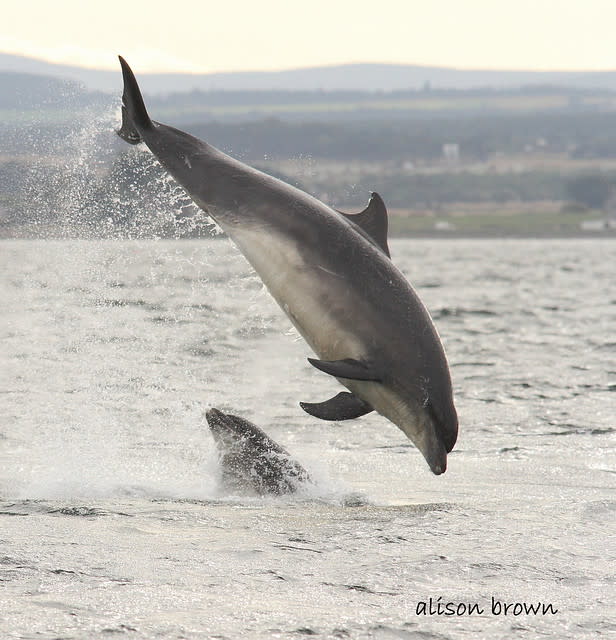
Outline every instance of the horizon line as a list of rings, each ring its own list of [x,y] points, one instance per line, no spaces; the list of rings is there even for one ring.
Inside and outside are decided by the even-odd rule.
[[[139,75],[177,75],[196,76],[243,73],[257,74],[262,73],[281,73],[306,70],[354,66],[376,66],[411,67],[462,72],[501,73],[527,73],[531,74],[554,73],[587,74],[595,74],[615,72],[616,67],[596,69],[549,68],[499,67],[463,67],[452,65],[448,65],[412,62],[384,61],[348,61],[323,64],[304,65],[273,69],[250,69],[250,68],[230,70],[204,71],[166,70],[146,71],[141,71]],[[112,66],[107,67],[86,65],[67,62],[60,62],[42,57],[21,53],[0,50],[0,54],[34,61],[58,67],[71,67],[85,71],[104,72],[115,72],[116,68]],[[113,54],[114,59],[117,59],[117,54]]]

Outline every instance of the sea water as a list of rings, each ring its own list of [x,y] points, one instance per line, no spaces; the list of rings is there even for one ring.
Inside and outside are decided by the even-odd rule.
[[[436,477],[401,431],[377,414],[342,423],[320,422],[300,410],[298,401],[319,402],[342,390],[335,380],[311,367],[305,357],[312,355],[231,242],[221,239],[195,241],[1,240],[0,463],[0,638],[400,638],[419,639],[530,638],[591,639],[616,636],[614,531],[616,519],[616,241],[603,240],[393,240],[392,258],[415,287],[432,314],[449,356],[461,431],[446,474]],[[217,454],[203,414],[210,406],[238,414],[260,426],[308,469],[317,483],[294,496],[259,498],[226,494],[220,487]]]

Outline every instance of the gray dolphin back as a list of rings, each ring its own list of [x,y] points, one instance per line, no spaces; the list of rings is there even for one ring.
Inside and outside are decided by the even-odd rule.
[[[236,415],[228,414],[213,408],[206,413],[206,418],[218,450],[222,474],[222,483],[225,490],[235,493],[253,493],[259,495],[282,495],[295,493],[304,483],[312,481],[308,473],[288,452],[254,424]]]

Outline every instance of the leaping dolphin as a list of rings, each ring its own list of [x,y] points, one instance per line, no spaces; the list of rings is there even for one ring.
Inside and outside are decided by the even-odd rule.
[[[295,493],[303,483],[312,481],[309,474],[286,450],[271,439],[256,425],[240,417],[213,408],[206,412],[206,418],[218,449],[222,471],[222,483],[227,490],[243,492],[248,489],[259,495],[272,494],[279,495]]]
[[[200,208],[210,215],[235,243],[319,359],[308,359],[315,367],[337,378],[348,390],[320,404],[301,403],[309,414],[328,420],[351,419],[375,410],[398,426],[421,451],[434,474],[445,472],[448,454],[456,442],[458,426],[448,365],[441,341],[429,315],[413,288],[391,261],[387,244],[387,213],[381,197],[373,193],[365,211],[349,216],[333,209],[304,192],[240,162],[188,134],[150,119],[133,72],[120,56],[124,82],[121,137],[132,145],[143,141]]]

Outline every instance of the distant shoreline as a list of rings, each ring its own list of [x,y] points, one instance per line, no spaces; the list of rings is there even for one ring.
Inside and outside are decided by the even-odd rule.
[[[616,229],[573,231],[552,231],[528,233],[518,232],[505,233],[497,230],[487,230],[483,232],[469,232],[450,230],[437,231],[427,230],[421,230],[389,234],[391,240],[408,239],[452,240],[511,239],[527,240],[536,239],[607,239],[612,240],[616,239]],[[153,234],[140,237],[124,236],[120,233],[116,235],[96,235],[85,231],[81,233],[67,233],[56,228],[39,228],[35,234],[19,228],[4,228],[0,224],[0,240],[90,240],[95,241],[100,240],[123,241],[137,240],[142,241],[148,240],[159,241],[175,240],[179,241],[208,239],[227,239],[227,235],[180,235],[176,236],[168,234],[157,235]]]

